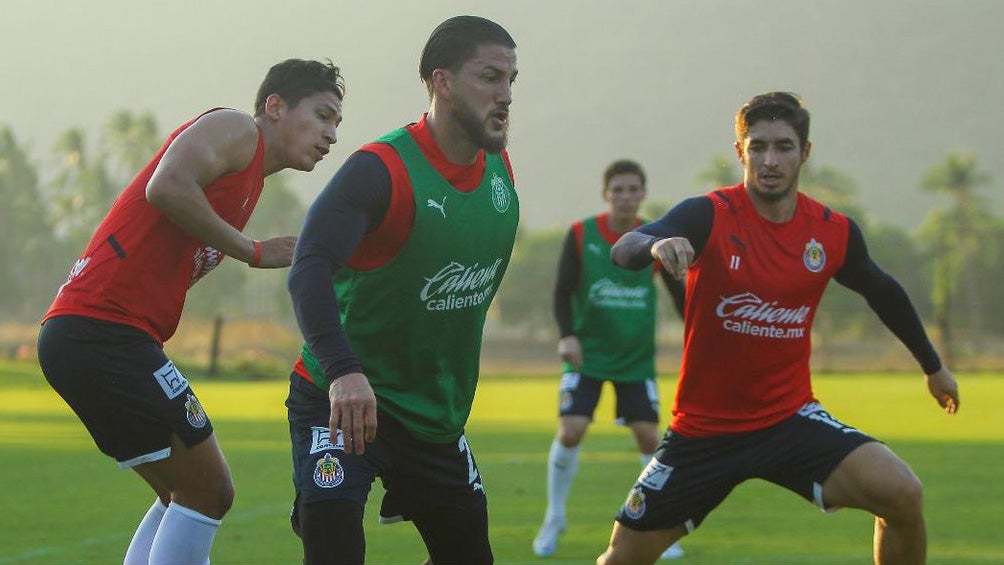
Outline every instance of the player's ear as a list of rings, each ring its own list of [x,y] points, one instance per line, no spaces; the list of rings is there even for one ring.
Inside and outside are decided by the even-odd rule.
[[[812,145],[810,141],[806,141],[805,145],[802,150],[801,163],[805,163],[809,157]]]
[[[742,144],[739,140],[734,143],[734,148],[739,161],[745,166],[745,158]]]
[[[448,69],[438,68],[433,70],[431,80],[434,97],[442,99],[449,99],[451,92],[451,86],[452,74]]]
[[[282,98],[277,94],[273,93],[266,98],[265,105],[265,113],[271,120],[278,120],[281,116],[285,109],[285,104]]]

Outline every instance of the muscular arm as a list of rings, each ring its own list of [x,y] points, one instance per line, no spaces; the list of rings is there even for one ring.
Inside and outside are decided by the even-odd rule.
[[[940,359],[934,349],[908,296],[900,284],[891,276],[885,272],[870,258],[860,228],[850,219],[847,254],[844,264],[834,277],[837,282],[863,296],[871,308],[883,323],[908,349],[921,366],[924,372],[929,375],[936,372],[942,367]]]
[[[250,115],[235,110],[221,109],[202,116],[175,138],[162,157],[147,186],[146,195],[149,202],[187,233],[227,255],[248,263],[254,259],[254,247],[252,241],[217,215],[205,195],[204,188],[224,175],[241,171],[250,163],[257,149],[259,131]]]
[[[652,263],[651,247],[658,241],[672,237],[682,237],[688,239],[694,250],[694,260],[698,257],[710,234],[714,214],[711,200],[703,195],[686,199],[671,209],[660,219],[642,226],[622,236],[611,250],[611,257],[616,264],[629,269],[638,270]]]
[[[333,276],[344,267],[364,235],[379,226],[387,212],[391,196],[391,179],[385,166],[376,154],[363,151],[351,155],[309,208],[297,245],[288,279],[288,286],[296,319],[313,355],[318,359],[331,382],[345,374],[362,371],[360,363],[351,349],[340,321],[338,301],[332,283]]]
[[[560,337],[563,338],[574,334],[572,311],[572,296],[580,281],[582,268],[575,238],[574,230],[569,230],[563,246],[559,262],[556,284],[553,293],[553,313],[559,329]]]

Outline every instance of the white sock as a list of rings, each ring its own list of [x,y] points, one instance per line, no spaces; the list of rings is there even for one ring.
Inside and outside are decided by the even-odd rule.
[[[167,509],[152,544],[149,565],[204,565],[209,563],[209,555],[215,533],[222,521],[207,517],[196,511],[172,502]]]
[[[158,497],[140,522],[127,550],[123,563],[125,565],[148,565],[151,545],[167,508]]]
[[[549,455],[547,480],[548,496],[547,518],[559,518],[564,519],[566,505],[571,485],[577,472],[579,447],[568,448],[564,446],[555,438],[552,443]]]

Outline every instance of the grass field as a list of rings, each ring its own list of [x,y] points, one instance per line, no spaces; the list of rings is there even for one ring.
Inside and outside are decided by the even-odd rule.
[[[134,473],[122,471],[97,451],[81,425],[30,364],[0,364],[0,543],[0,564],[119,564],[134,528],[154,497]],[[1004,480],[1004,377],[960,375],[963,405],[957,417],[944,416],[928,396],[922,379],[913,375],[859,375],[817,377],[816,394],[836,417],[883,439],[912,465],[925,484],[930,564],[1004,564]],[[535,559],[529,547],[543,514],[546,453],[555,427],[556,379],[549,376],[485,375],[467,432],[489,493],[491,533],[497,564],[590,564],[605,547],[614,514],[640,468],[629,433],[610,424],[612,408],[607,390],[585,445],[569,508],[569,528],[556,555],[547,560]],[[238,497],[218,534],[212,556],[213,565],[298,563],[300,545],[288,528],[287,515],[291,497],[289,450],[284,408],[285,386],[281,381],[248,383],[195,381],[194,385],[212,419],[233,471]],[[872,519],[863,512],[848,510],[826,515],[794,495],[758,480],[741,485],[683,545],[688,555],[676,564],[870,564]],[[376,486],[367,511],[368,564],[418,564],[425,557],[420,539],[410,524],[377,525],[377,507],[382,491]],[[667,378],[662,384],[663,405],[668,406],[673,383]]]

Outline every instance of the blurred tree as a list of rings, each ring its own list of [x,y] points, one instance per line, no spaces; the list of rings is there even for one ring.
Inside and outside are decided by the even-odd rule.
[[[696,186],[705,191],[709,191],[721,187],[732,186],[742,181],[743,177],[737,161],[733,153],[732,156],[718,155],[712,158],[711,162],[696,176],[695,181]]]
[[[969,154],[950,154],[944,162],[931,168],[923,178],[921,186],[923,190],[948,196],[951,200],[951,206],[933,210],[926,219],[919,233],[923,241],[929,246],[934,263],[932,294],[935,322],[939,330],[942,351],[946,364],[951,366],[959,353],[954,332],[957,322],[962,321],[969,332],[969,344],[980,347],[976,338],[982,330],[981,310],[985,309],[976,290],[976,265],[987,265],[986,258],[995,255],[999,250],[987,248],[993,242],[992,233],[997,222],[986,199],[976,191],[992,183],[989,174],[978,169],[976,156]]]
[[[158,151],[163,141],[159,136],[156,120],[152,112],[148,110],[141,113],[134,113],[125,108],[114,113],[104,125],[101,138],[102,151],[108,158],[107,166],[113,173],[115,178],[121,181],[123,187],[135,176]]]
[[[76,249],[76,253],[82,253],[98,224],[108,211],[124,184],[117,182],[109,175],[104,157],[91,159],[83,130],[71,127],[58,137],[53,149],[59,163],[55,177],[51,184],[53,194],[50,211],[57,236]]]
[[[40,192],[39,176],[35,165],[31,162],[27,150],[19,144],[12,130],[7,127],[0,127],[0,203],[0,241],[6,242],[0,248],[0,318],[25,320],[40,317],[60,282],[57,274],[70,267],[59,262],[58,246],[46,216],[45,202]]]
[[[863,207],[857,202],[857,189],[853,180],[847,175],[831,167],[825,165],[817,168],[807,164],[802,167],[799,178],[799,189],[834,210],[852,218],[858,223],[865,223],[866,215]],[[861,226],[863,230],[865,226]]]
[[[519,232],[512,257],[495,301],[498,307],[501,322],[506,325],[523,328],[531,338],[541,332],[554,331],[552,297],[561,249],[567,232],[563,229],[554,228],[532,233]]]
[[[984,244],[981,249],[980,254],[981,260],[974,267],[973,278],[977,286],[977,293],[979,297],[979,302],[982,306],[981,315],[984,330],[997,336],[1004,335],[1004,300],[1000,300],[1000,281],[1004,280],[1004,261],[1001,261],[1001,253],[1004,249],[1004,222],[998,219],[984,238]]]
[[[664,201],[658,200],[647,200],[643,202],[641,209],[641,216],[644,222],[651,222],[657,220],[663,216],[666,212],[672,208],[672,205]]]

